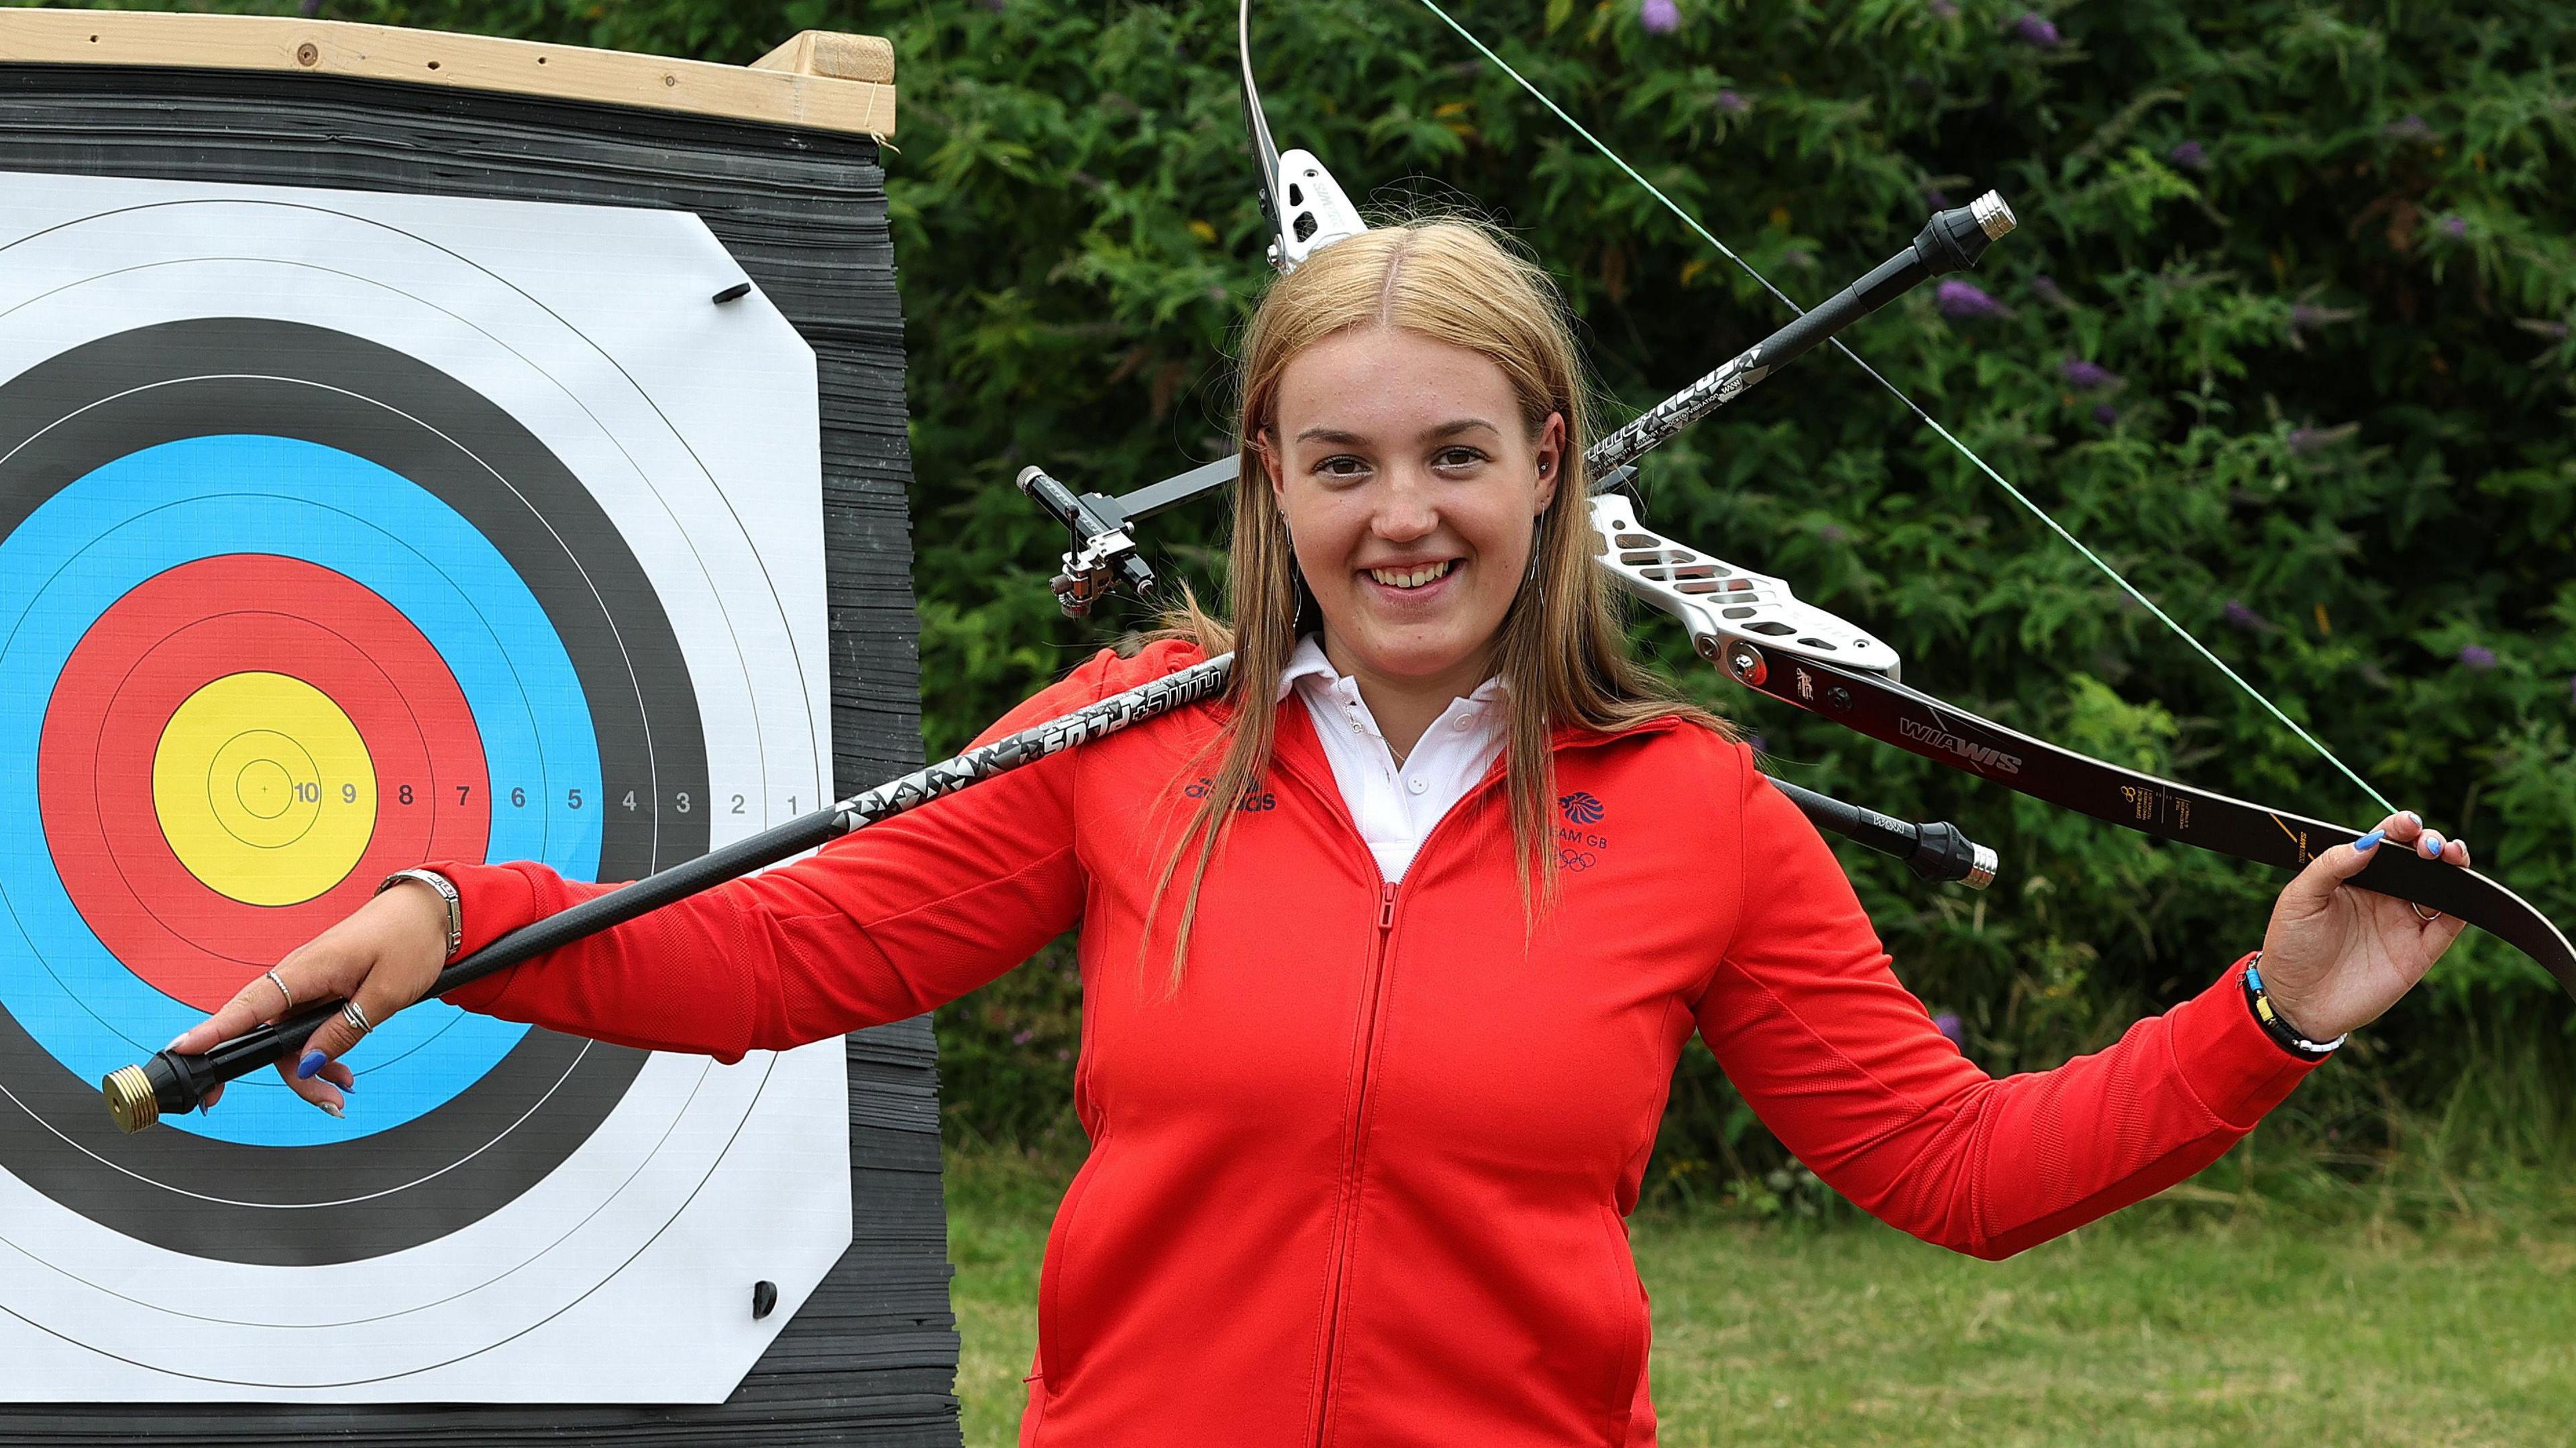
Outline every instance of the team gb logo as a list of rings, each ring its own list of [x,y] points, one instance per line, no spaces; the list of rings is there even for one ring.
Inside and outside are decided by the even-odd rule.
[[[1579,791],[1559,797],[1558,804],[1568,823],[1579,825],[1589,825],[1597,823],[1604,817],[1606,810],[1602,801],[1591,792]]]

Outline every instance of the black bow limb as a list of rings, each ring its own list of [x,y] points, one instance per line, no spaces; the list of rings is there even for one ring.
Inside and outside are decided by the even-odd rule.
[[[2020,733],[1883,676],[1793,655],[1776,656],[1755,640],[1702,633],[1693,642],[1741,684],[1873,738],[2028,796],[2147,834],[2274,867],[2297,870],[2336,844],[2353,842],[2361,830],[2242,800],[2129,769]],[[2401,849],[2377,850],[2352,884],[2453,916],[2512,944],[2547,970],[2571,997],[2576,997],[2576,950],[2557,926],[2530,903],[2493,878]]]

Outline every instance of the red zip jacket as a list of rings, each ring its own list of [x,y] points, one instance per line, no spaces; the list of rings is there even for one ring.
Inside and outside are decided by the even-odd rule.
[[[1526,934],[1498,768],[1435,827],[1400,887],[1385,884],[1348,814],[1302,704],[1282,703],[1275,766],[1247,797],[1207,881],[1183,989],[1163,998],[1177,898],[1142,939],[1163,847],[1214,764],[1219,705],[1184,711],[1035,764],[449,995],[466,1007],[621,1044],[740,1058],[922,1013],[1000,974],[1079,921],[1084,1004],[1076,1105],[1093,1147],[1056,1217],[1045,1254],[1024,1445],[1644,1445],[1655,1439],[1647,1382],[1649,1315],[1625,1232],[1680,1050],[1696,1029],[1763,1120],[1832,1186],[1872,1213],[1941,1246],[2001,1258],[2146,1196],[2208,1165],[2291,1090],[2306,1068],[2261,1034],[2234,978],[2057,1070],[1995,1081],[1962,1057],[1897,980],[1846,878],[1814,828],[1756,772],[1749,750],[1680,721],[1556,741],[1562,901]],[[606,887],[566,882],[540,865],[454,865],[469,948]],[[1166,643],[1128,660],[1104,652],[994,727],[1011,731],[1197,660],[1197,651]]]

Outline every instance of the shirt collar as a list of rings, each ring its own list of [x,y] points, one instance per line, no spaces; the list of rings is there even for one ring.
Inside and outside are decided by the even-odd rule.
[[[1314,679],[1327,696],[1348,703],[1359,703],[1357,680],[1341,675],[1322,648],[1319,633],[1302,636],[1282,673],[1273,702],[1284,701],[1302,680]],[[1505,686],[1499,676],[1486,680],[1467,696],[1464,702],[1477,707],[1489,705],[1504,691]]]

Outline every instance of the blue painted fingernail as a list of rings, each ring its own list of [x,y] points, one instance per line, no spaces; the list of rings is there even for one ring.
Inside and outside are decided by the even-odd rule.
[[[2438,831],[2426,830],[2420,839],[2428,857],[2438,856],[2446,845]]]
[[[297,1064],[296,1073],[298,1079],[311,1079],[327,1061],[326,1055],[317,1049],[311,1049],[304,1053]]]
[[[2359,837],[2353,843],[2353,847],[2357,852],[2366,853],[2376,848],[2382,841],[2386,832],[2381,829],[2375,829]]]
[[[2404,812],[2409,820],[2415,824],[2420,829],[2424,823],[2419,813],[2410,810]]]
[[[341,1088],[344,1093],[351,1092],[355,1090],[355,1079],[353,1074],[352,1080]]]

